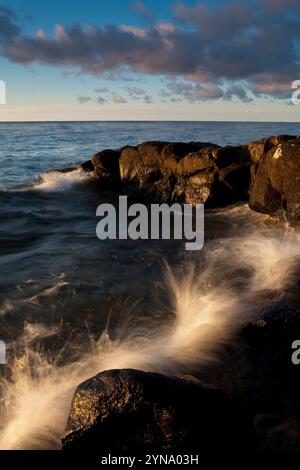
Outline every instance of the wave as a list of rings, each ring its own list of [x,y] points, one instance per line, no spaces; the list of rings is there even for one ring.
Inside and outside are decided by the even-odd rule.
[[[41,191],[66,191],[75,186],[85,184],[95,179],[95,175],[92,173],[88,173],[80,168],[78,168],[68,171],[64,171],[52,170],[44,173],[40,176],[39,181],[34,184],[34,189]]]
[[[0,194],[4,195],[24,193],[34,190],[52,192],[69,190],[77,186],[81,186],[92,181],[98,180],[93,172],[86,172],[79,167],[75,168],[62,170],[49,170],[37,177],[35,177],[33,182],[31,182],[13,187],[8,187],[0,186]]]
[[[234,333],[258,313],[253,310],[256,303],[266,302],[285,289],[293,282],[297,259],[300,255],[300,237],[294,230],[285,230],[283,236],[267,237],[255,229],[253,233],[244,233],[242,237],[234,235],[225,239],[210,242],[206,248],[206,253],[199,263],[187,264],[176,273],[166,266],[165,283],[169,298],[169,314],[160,323],[128,318],[112,339],[107,328],[98,339],[91,338],[90,348],[74,343],[65,345],[58,355],[52,357],[33,346],[33,341],[46,335],[59,335],[59,329],[56,325],[51,330],[43,325],[26,325],[23,336],[18,342],[18,350],[22,349],[10,366],[9,379],[1,380],[1,418],[0,449],[60,449],[60,435],[64,431],[73,393],[78,384],[101,371],[114,368],[133,368],[176,375],[193,373],[212,361],[219,361],[223,344],[233,341]],[[16,346],[10,344],[10,351]]]

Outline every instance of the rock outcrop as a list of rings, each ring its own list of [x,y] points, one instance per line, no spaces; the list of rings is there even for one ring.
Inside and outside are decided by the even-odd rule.
[[[209,381],[226,392],[229,396],[240,401],[252,414],[258,449],[262,450],[293,451],[300,451],[300,406],[299,397],[300,393],[299,366],[292,363],[293,352],[292,345],[296,338],[300,338],[300,300],[290,293],[285,293],[285,298],[262,310],[257,312],[257,318],[242,327],[232,342],[224,348],[221,368],[219,364],[210,364],[205,372],[202,368],[198,376],[200,380]]]
[[[104,150],[93,156],[91,161],[82,165],[83,169],[87,171],[93,166],[103,188],[116,189],[133,197],[152,202],[206,203],[211,206],[223,206],[239,200],[248,200],[248,190],[250,183],[250,154],[246,147],[219,147],[213,144],[196,142],[184,143],[146,142],[137,146],[126,146],[117,151],[111,150]]]
[[[284,212],[291,223],[298,223],[300,220],[300,140],[296,139],[283,142],[276,145],[263,154],[259,162],[252,167],[252,183],[251,183],[249,204],[251,209],[269,214],[276,214],[280,212]]]
[[[148,202],[187,203],[193,204],[205,203],[207,207],[220,207],[240,201],[248,201],[251,209],[272,215],[285,211],[290,221],[297,223],[300,219],[300,138],[284,135],[264,139],[245,145],[220,147],[214,144],[197,142],[183,143],[172,143],[156,141],[143,143],[136,146],[127,146],[117,150],[103,150],[94,155],[91,160],[83,164],[82,168],[86,171],[95,170],[102,188],[111,189]]]
[[[254,443],[250,421],[244,413],[240,413],[239,407],[227,397],[224,392],[196,381],[190,381],[154,373],[148,373],[130,369],[105,371],[79,385],[74,394],[66,432],[62,440],[64,450],[81,450],[100,451],[104,455],[110,452],[116,455],[132,455],[150,453],[179,453],[185,451],[200,453],[208,449],[219,450],[233,450],[237,448],[251,449]]]

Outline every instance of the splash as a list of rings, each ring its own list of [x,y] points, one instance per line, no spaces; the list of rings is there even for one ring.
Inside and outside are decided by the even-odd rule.
[[[289,229],[283,236],[269,237],[254,230],[252,233],[230,237],[208,243],[201,261],[183,267],[180,274],[167,267],[165,284],[169,295],[169,314],[159,324],[147,325],[134,319],[127,319],[114,340],[110,337],[108,329],[104,331],[98,340],[92,340],[89,348],[74,344],[68,345],[54,358],[34,347],[34,342],[39,338],[59,335],[59,330],[57,326],[50,330],[43,325],[26,325],[22,340],[22,354],[17,354],[8,379],[1,381],[1,418],[0,449],[60,449],[60,435],[64,432],[72,396],[77,385],[83,381],[101,371],[114,368],[133,368],[170,374],[193,373],[203,365],[220,359],[219,354],[225,342],[229,342],[237,329],[253,315],[253,305],[262,292],[274,293],[287,288],[292,281],[295,270],[295,261],[300,255],[299,235]]]
[[[95,178],[94,177],[93,173],[88,173],[80,168],[76,168],[76,169],[68,171],[49,171],[42,174],[38,182],[34,184],[34,189],[42,191],[64,191],[68,190],[77,185],[80,185],[88,182]]]

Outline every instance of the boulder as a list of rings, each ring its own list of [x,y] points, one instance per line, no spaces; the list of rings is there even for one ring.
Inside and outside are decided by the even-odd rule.
[[[91,160],[89,160],[80,165],[80,168],[86,172],[92,172],[96,169],[95,168]]]
[[[236,201],[247,200],[250,181],[250,154],[246,147],[229,147],[221,148],[213,144],[197,142],[182,143],[146,142],[136,147],[127,146],[121,149],[120,164],[120,173],[123,187],[123,191],[137,197],[141,197],[152,202],[176,202],[196,204],[203,203],[213,206],[222,206]]]
[[[291,140],[274,146],[266,153],[261,158],[258,164],[252,170],[252,180],[250,190],[250,197],[249,202],[250,208],[260,212],[271,214],[277,214],[281,212],[285,212],[289,221],[297,224],[300,220],[300,140]]]
[[[215,388],[196,381],[171,377],[155,373],[148,373],[136,370],[126,369],[105,371],[79,385],[74,395],[66,431],[62,439],[63,450],[79,450],[100,451],[103,455],[110,453],[117,455],[155,453],[172,453],[189,452],[200,453],[210,448],[215,451],[253,448],[254,443],[251,424],[246,413],[227,397],[225,393]]]
[[[245,145],[220,147],[211,143],[195,142],[173,142],[149,141],[136,146],[127,146],[117,150],[104,150],[94,155],[91,160],[80,166],[86,171],[95,171],[103,188],[117,190],[122,193],[130,195],[133,199],[142,199],[147,202],[158,203],[163,202],[170,203],[174,202],[196,204],[204,203],[209,207],[220,207],[242,201],[248,201],[251,209],[272,215],[284,212],[291,223],[298,223],[300,219],[300,194],[299,173],[300,137],[281,135],[259,140]]]
[[[289,135],[280,135],[278,136],[271,136],[271,137],[252,142],[246,146],[250,154],[251,159],[254,163],[258,163],[261,160],[262,156],[272,148],[282,143],[291,140],[293,140],[297,137]]]
[[[115,187],[120,181],[120,174],[119,161],[120,153],[121,152],[109,149],[107,149],[99,152],[94,155],[91,160],[94,167],[94,171],[99,178],[102,184],[106,186],[110,189]]]

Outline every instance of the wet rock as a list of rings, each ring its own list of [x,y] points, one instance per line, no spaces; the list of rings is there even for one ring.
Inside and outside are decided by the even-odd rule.
[[[116,186],[120,181],[120,173],[119,162],[120,152],[118,151],[107,149],[108,150],[103,150],[95,154],[92,158],[92,163],[94,167],[94,171],[99,178],[101,182],[109,187],[110,189]]]
[[[199,453],[210,448],[216,451],[224,449],[251,448],[254,444],[251,424],[246,414],[220,390],[194,381],[169,377],[159,374],[126,369],[124,370],[112,370],[101,373],[81,384],[75,392],[72,403],[67,428],[62,440],[64,450],[89,450],[104,453],[110,452],[117,454],[154,453],[192,451]]]
[[[279,136],[273,136],[253,142],[247,145],[247,148],[250,154],[252,162],[258,163],[261,160],[262,156],[274,147],[282,143],[291,140],[293,140],[297,137],[288,135],[281,135]]]
[[[247,408],[252,411],[259,448],[268,450],[299,449],[300,441],[300,393],[299,366],[292,364],[292,344],[294,340],[300,338],[300,300],[292,300],[288,295],[285,300],[278,302],[259,313],[258,320],[251,322],[243,327],[230,350],[227,365],[223,365],[223,369],[226,370],[227,384],[224,388],[233,398],[238,397]]]
[[[89,160],[80,165],[80,168],[86,172],[92,172],[96,169],[95,168],[91,160]]]
[[[255,427],[260,444],[261,442],[260,449],[270,451],[294,451],[300,452],[300,416],[289,416],[285,417],[274,413],[260,413],[255,418]]]
[[[248,201],[251,209],[272,215],[286,213],[290,222],[297,224],[300,220],[300,193],[299,174],[300,137],[281,135],[259,140],[246,145],[220,147],[211,143],[195,142],[186,143],[180,142],[171,143],[158,141],[145,142],[136,146],[127,146],[117,150],[104,150],[94,155],[91,161],[84,163],[81,167],[86,171],[95,171],[101,183],[101,187],[116,190],[133,198],[155,203],[164,202],[171,203],[175,202],[195,204],[204,203],[209,207],[220,207],[240,201]]]
[[[300,140],[291,140],[287,142],[284,142],[272,147],[269,151],[262,156],[260,161],[256,167],[252,170],[252,178],[249,204],[251,208],[257,211],[270,214],[276,214],[285,211],[290,222],[297,223],[300,221]]]
[[[146,142],[136,147],[126,147],[121,149],[120,164],[120,173],[124,191],[139,197],[147,198],[153,202],[176,202],[196,204],[203,203],[214,206],[222,206],[238,200],[247,200],[250,181],[250,154],[245,147],[227,147],[223,149],[215,145],[201,142],[181,143]],[[230,166],[227,173],[223,170]],[[231,176],[227,181],[227,174]]]
[[[216,164],[219,169],[221,169],[233,164],[243,163],[251,161],[251,156],[247,146],[226,146],[214,150],[212,153]]]

